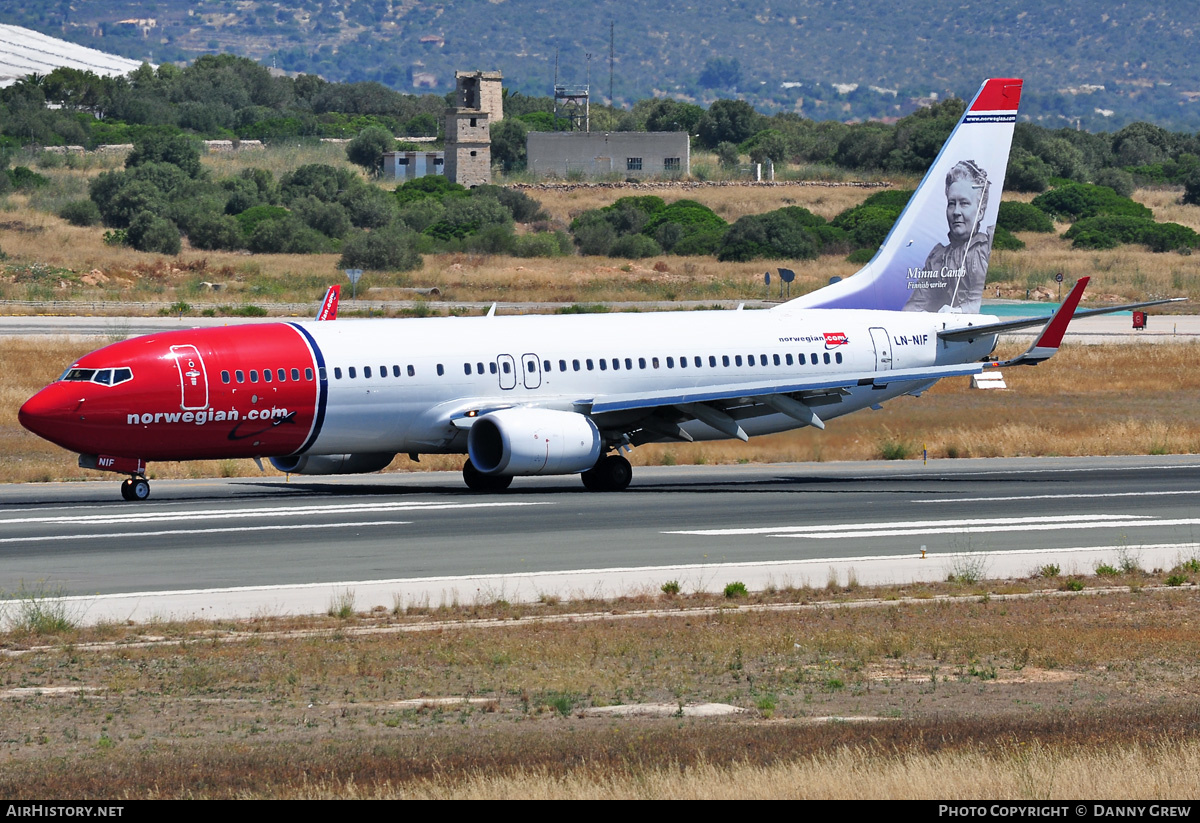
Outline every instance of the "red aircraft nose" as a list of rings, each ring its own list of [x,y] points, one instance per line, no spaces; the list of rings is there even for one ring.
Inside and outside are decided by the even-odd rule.
[[[24,403],[17,414],[20,424],[33,433],[50,441],[61,445],[78,419],[77,411],[85,403],[78,385],[56,383],[42,390]]]

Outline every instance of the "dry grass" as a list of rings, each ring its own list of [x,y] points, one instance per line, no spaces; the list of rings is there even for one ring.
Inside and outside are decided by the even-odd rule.
[[[241,623],[99,627],[31,647],[28,638],[0,634],[0,647],[27,649],[4,657],[5,686],[0,692],[0,793],[14,800],[42,797],[591,797],[1194,798],[1200,717],[1194,702],[1200,602],[1194,585],[1172,590],[1146,587],[1156,578],[1139,573],[1126,578],[1137,590],[1084,595],[879,602],[872,608],[688,611],[718,598],[662,598],[667,615],[544,622],[535,619],[453,623],[480,608],[438,610],[444,622],[421,632],[386,630],[419,623],[430,614]],[[719,701],[747,710],[727,719],[619,719],[587,716],[588,707],[647,702],[681,705]],[[554,611],[621,612],[632,604],[587,602],[551,606]],[[496,600],[484,615],[520,617],[538,607],[507,607]],[[821,595],[805,588],[778,591],[773,599],[796,602]],[[879,599],[921,592],[892,589],[861,593]],[[66,686],[66,694],[13,691]],[[985,590],[1005,590],[1010,581],[985,584]],[[863,722],[821,722],[834,716]]]
[[[630,454],[634,465],[720,464],[878,459],[888,443],[906,446],[909,457],[920,458],[926,446],[932,459],[967,457],[1200,453],[1200,407],[1194,402],[1200,387],[1200,375],[1193,365],[1200,350],[1195,343],[1147,345],[1066,346],[1049,364],[1038,368],[1009,369],[1004,373],[1010,391],[972,391],[966,378],[944,380],[920,398],[899,397],[877,412],[866,411],[831,421],[825,432],[809,429],[755,438],[746,444],[734,441],[691,444],[656,444],[639,447]],[[71,361],[104,341],[89,343],[0,339],[0,367],[7,376],[0,388],[0,482],[112,478],[76,467],[75,457],[23,430],[15,419],[19,404],[60,374]],[[152,478],[255,476],[260,472],[249,459],[152,464]],[[401,456],[394,461],[391,471],[459,470],[462,456],[426,456],[417,464]]]
[[[184,250],[175,260],[102,244],[102,229],[73,227],[49,213],[68,200],[85,195],[87,179],[101,170],[95,167],[45,169],[52,185],[31,195],[13,194],[0,201],[0,246],[15,266],[44,265],[56,270],[37,276],[0,277],[0,300],[42,300],[236,302],[317,302],[329,282],[342,280],[335,255],[270,255]],[[763,294],[762,271],[784,265],[797,271],[794,295],[824,286],[831,276],[851,276],[859,267],[837,258],[795,262],[762,260],[749,264],[721,264],[710,258],[665,257],[629,263],[605,258],[518,259],[480,255],[430,255],[422,269],[412,274],[372,273],[367,276],[368,297],[396,297],[393,287],[438,286],[447,301],[525,301],[578,302],[645,300],[759,299]],[[1133,245],[1107,251],[1075,251],[1060,236],[1027,234],[1025,251],[995,253],[988,286],[1006,297],[1024,297],[1028,290],[1044,286],[1055,292],[1054,275],[1061,271],[1067,283],[1086,275],[1094,278],[1087,300],[1135,300],[1147,295],[1200,296],[1200,255],[1155,254]],[[801,205],[828,219],[862,201],[873,189],[816,183],[812,185],[679,187],[675,188],[586,188],[552,187],[530,190],[560,226],[586,210],[606,206],[622,195],[655,193],[668,201],[689,198],[705,204],[728,220],[789,205]],[[305,163],[320,162],[348,167],[343,146],[332,144],[299,144],[204,157],[204,164],[217,176],[229,176],[254,165],[269,168],[278,176]],[[1200,208],[1180,205],[1178,190],[1146,189],[1135,195],[1160,218],[1200,229]],[[226,283],[229,290],[216,297],[200,286],[203,281]],[[916,181],[898,178],[892,184],[910,188]],[[387,189],[395,185],[390,181],[376,182]]]

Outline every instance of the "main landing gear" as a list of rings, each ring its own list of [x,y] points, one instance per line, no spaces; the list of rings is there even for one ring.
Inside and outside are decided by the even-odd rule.
[[[622,491],[628,487],[632,479],[632,468],[630,463],[623,455],[616,454],[601,457],[593,468],[582,473],[581,477],[584,487],[590,491]]]
[[[509,487],[513,478],[508,475],[500,475],[494,476],[482,474],[469,459],[464,464],[462,471],[465,483],[471,491],[486,493],[503,491]]]
[[[121,483],[121,493],[124,500],[132,502],[146,500],[150,494],[150,487],[147,479],[140,476],[132,476]]]

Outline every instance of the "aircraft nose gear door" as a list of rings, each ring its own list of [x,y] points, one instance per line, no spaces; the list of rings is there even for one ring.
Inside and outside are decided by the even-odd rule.
[[[893,360],[889,337],[885,329],[877,327],[870,328],[870,333],[875,350],[876,358],[876,371],[883,371],[890,370],[893,366]]]
[[[180,376],[182,394],[181,407],[186,410],[200,410],[208,407],[208,382],[204,363],[196,347],[191,345],[178,345],[170,347]]]
[[[523,379],[524,385],[526,389],[536,389],[540,386],[541,380],[541,371],[540,362],[536,354],[528,353],[522,355]]]
[[[517,378],[515,361],[511,355],[505,354],[497,356],[497,363],[500,388],[504,390],[510,390],[515,388]]]

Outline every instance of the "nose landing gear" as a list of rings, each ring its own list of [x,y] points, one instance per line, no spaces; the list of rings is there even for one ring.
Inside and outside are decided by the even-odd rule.
[[[140,476],[131,476],[122,483],[121,488],[121,494],[124,500],[132,502],[146,500],[150,494],[150,487],[147,479]]]

